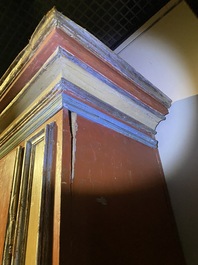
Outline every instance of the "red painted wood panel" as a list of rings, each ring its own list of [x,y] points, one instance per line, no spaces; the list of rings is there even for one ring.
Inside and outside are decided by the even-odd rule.
[[[69,233],[61,230],[62,235],[68,243],[67,246],[62,244],[61,249],[61,264],[74,265],[78,264],[85,265],[97,265],[101,264],[116,265],[126,264],[141,265],[180,265],[184,264],[184,259],[180,246],[174,221],[170,207],[165,184],[157,151],[134,141],[108,129],[79,117],[77,120],[78,128],[76,139],[76,149],[75,174],[72,192],[72,207],[70,229]]]

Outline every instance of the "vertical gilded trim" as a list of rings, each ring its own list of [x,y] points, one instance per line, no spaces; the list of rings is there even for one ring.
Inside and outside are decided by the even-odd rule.
[[[43,187],[42,192],[41,211],[40,230],[39,237],[39,241],[40,251],[38,254],[38,264],[43,265],[48,265],[52,264],[52,257],[53,235],[53,220],[54,198],[55,179],[56,147],[56,142],[57,136],[56,123],[51,124],[46,126],[45,133],[45,144],[43,174]]]
[[[7,229],[5,238],[4,251],[3,256],[2,265],[10,265],[11,263],[12,256],[13,250],[14,238],[16,222],[17,210],[18,206],[18,202],[20,186],[20,181],[22,165],[23,149],[23,148],[19,146],[16,150],[16,155],[14,169],[12,186],[11,193],[9,209],[8,216]]]
[[[27,142],[25,148],[25,153],[23,167],[21,183],[19,201],[19,207],[17,217],[17,221],[15,235],[15,241],[13,257],[11,265],[21,265],[25,264],[25,255],[27,236],[28,226],[28,222],[30,207],[31,194],[32,178],[34,163],[34,159],[35,143],[36,145],[40,139],[41,142],[44,138],[44,130],[40,132],[28,141]]]
[[[21,183],[19,199],[19,204],[15,234],[15,243],[13,251],[12,265],[24,265],[26,258],[26,250],[27,244],[28,232],[30,228],[28,227],[30,214],[31,204],[32,187],[34,170],[35,159],[38,159],[35,155],[36,145],[43,141],[44,141],[43,165],[42,174],[42,183],[41,194],[40,213],[38,237],[38,250],[36,259],[35,264],[46,265],[51,265],[51,257],[52,253],[51,248],[52,236],[53,214],[53,181],[54,177],[55,161],[56,131],[56,127],[55,122],[51,124],[46,126],[45,131],[44,129],[27,141],[25,148],[25,152],[23,166]]]

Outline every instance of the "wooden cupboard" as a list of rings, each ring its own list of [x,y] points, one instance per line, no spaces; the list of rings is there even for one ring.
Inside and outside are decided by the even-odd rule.
[[[0,164],[1,212],[0,217],[1,227],[0,252],[1,264],[5,265],[61,264],[76,265],[119,264],[150,265],[166,264],[181,265],[185,263],[171,208],[155,139],[156,127],[160,121],[164,120],[171,103],[170,99],[146,80],[125,62],[85,30],[54,9],[49,12],[36,29],[27,47],[22,51],[2,78],[0,94],[1,103],[0,126]]]

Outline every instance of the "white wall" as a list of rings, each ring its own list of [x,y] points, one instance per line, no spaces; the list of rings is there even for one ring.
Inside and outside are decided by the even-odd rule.
[[[198,97],[196,96],[198,93],[198,20],[186,3],[183,1],[156,23],[131,42],[129,38],[119,49],[119,55],[130,64],[145,77],[172,99],[173,103],[166,121],[161,123],[158,127],[157,139],[159,140],[159,150],[175,217],[186,259],[188,265],[198,265],[198,209],[198,144]]]

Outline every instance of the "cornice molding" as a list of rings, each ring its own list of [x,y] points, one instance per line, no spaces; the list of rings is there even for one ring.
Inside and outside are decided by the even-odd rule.
[[[120,74],[131,81],[139,87],[139,89],[145,91],[145,92],[161,102],[165,106],[168,108],[171,104],[171,100],[162,92],[158,89],[146,79],[139,73],[130,65],[90,33],[65,16],[63,15],[54,8],[47,13],[41,21],[37,27],[30,40],[28,45],[24,49],[16,58],[9,68],[3,76],[0,81],[0,97],[5,87],[6,87],[13,81],[27,63],[34,55],[41,45],[45,39],[55,28],[63,31],[67,35],[73,39],[83,47],[88,50],[101,60],[107,63],[112,67],[117,70]]]
[[[92,121],[102,125],[124,135],[142,143],[150,147],[155,148],[157,147],[157,141],[150,135],[135,128],[135,127],[121,121],[116,117],[115,118],[107,114],[103,111],[99,110],[70,95],[64,92],[68,90],[69,86],[74,86],[73,84],[69,84],[66,80],[62,79],[54,86],[56,87],[51,86],[50,92],[42,98],[40,98],[40,102],[36,102],[36,104],[30,108],[28,112],[23,113],[1,134],[0,141],[0,159],[4,156],[17,146],[44,123],[50,118],[54,116],[58,111],[64,108],[76,113],[81,116]],[[77,91],[79,89],[76,87]]]
[[[157,148],[157,141],[155,140],[156,128],[160,121],[164,120],[170,105],[170,100],[161,92],[142,77],[132,68],[125,62],[89,33],[61,14],[53,8],[40,23],[32,37],[29,44],[16,59],[1,80],[0,99],[4,105],[0,114],[0,156],[4,155],[14,148],[37,128],[55,114],[59,110],[65,108],[82,116],[134,139],[153,148]],[[52,30],[59,29],[60,31]]]

